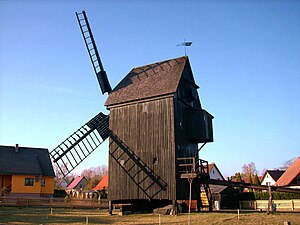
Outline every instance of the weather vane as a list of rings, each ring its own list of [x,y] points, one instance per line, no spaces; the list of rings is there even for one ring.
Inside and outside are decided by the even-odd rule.
[[[185,54],[186,57],[186,48],[187,46],[191,46],[192,44],[193,43],[189,41],[185,41],[185,40],[184,38],[184,42],[182,42],[182,43],[175,46],[184,46]]]

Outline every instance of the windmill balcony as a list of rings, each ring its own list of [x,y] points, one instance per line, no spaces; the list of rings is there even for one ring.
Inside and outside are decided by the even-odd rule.
[[[208,162],[204,160],[200,159],[198,159],[195,157],[186,157],[182,158],[177,158],[177,174],[182,178],[192,178],[209,177],[208,164]]]

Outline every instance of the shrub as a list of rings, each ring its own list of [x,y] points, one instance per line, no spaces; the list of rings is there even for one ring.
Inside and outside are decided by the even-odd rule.
[[[54,189],[54,197],[66,197],[67,194],[66,193],[64,189]]]
[[[240,193],[239,198],[240,201],[247,200],[268,200],[269,198],[269,193],[267,192],[260,192],[256,191],[254,192],[248,192]],[[283,200],[296,199],[300,199],[300,194],[296,193],[292,193],[278,192],[274,191],[276,192],[273,192],[273,200]]]

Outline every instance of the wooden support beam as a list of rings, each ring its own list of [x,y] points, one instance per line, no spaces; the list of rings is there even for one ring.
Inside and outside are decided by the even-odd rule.
[[[247,183],[237,182],[221,180],[209,179],[203,179],[205,180],[200,180],[200,182],[211,184],[227,186],[236,187],[247,188],[261,190],[269,190],[270,187],[272,191],[284,192],[293,193],[299,193],[300,195],[300,189],[296,189],[283,187],[275,186],[258,185]]]

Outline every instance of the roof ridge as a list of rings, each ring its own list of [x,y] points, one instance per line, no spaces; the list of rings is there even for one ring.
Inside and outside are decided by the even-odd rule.
[[[138,68],[150,66],[155,64],[164,63],[168,61],[170,61],[183,58],[187,58],[188,60],[188,56],[180,56],[182,57],[178,57],[165,60],[159,61],[152,63],[136,67],[132,68],[132,70],[131,71],[135,69],[139,69]]]
[[[18,148],[21,149],[27,149],[42,150],[48,150],[48,148],[34,147],[22,146],[18,145]],[[0,147],[2,147],[15,148],[16,146],[15,145],[9,146],[11,145],[0,145]]]

